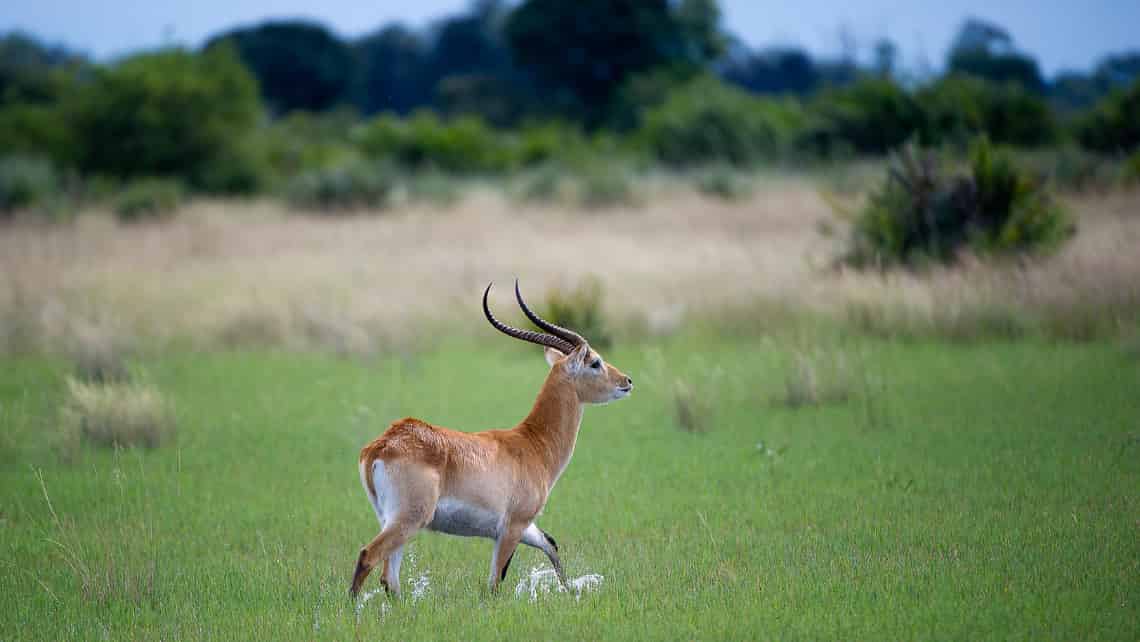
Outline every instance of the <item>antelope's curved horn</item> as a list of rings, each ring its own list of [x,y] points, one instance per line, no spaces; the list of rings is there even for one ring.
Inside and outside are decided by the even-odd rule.
[[[552,323],[543,319],[530,309],[524,301],[520,291],[518,278],[516,279],[515,286],[516,299],[519,305],[528,319],[538,327],[563,340],[571,344],[576,347],[588,342],[583,337],[575,332]]]
[[[491,313],[488,303],[488,295],[493,285],[492,281],[485,290],[483,297],[483,311],[490,324],[502,333],[517,339],[544,346],[556,348],[567,355],[574,350],[576,345],[567,340],[553,335],[515,328],[500,321]]]

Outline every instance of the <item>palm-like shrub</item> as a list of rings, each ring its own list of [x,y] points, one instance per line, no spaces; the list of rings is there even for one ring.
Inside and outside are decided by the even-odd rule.
[[[932,260],[946,262],[955,260],[965,246],[983,253],[1013,253],[1049,249],[1071,235],[1073,228],[1064,210],[1054,200],[1042,181],[1020,170],[1007,152],[994,149],[985,138],[974,144],[968,173],[955,175],[944,173],[935,155],[906,146],[892,159],[887,178],[871,195],[867,204],[856,217],[846,257],[847,261],[857,266],[882,265],[899,263],[913,265]]]

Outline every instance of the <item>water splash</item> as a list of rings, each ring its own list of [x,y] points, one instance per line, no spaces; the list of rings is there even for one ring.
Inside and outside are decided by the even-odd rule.
[[[411,596],[413,603],[417,602],[425,596],[430,586],[429,572],[426,570],[416,578],[409,578],[408,582],[411,584]]]
[[[588,574],[568,580],[568,587],[563,587],[558,580],[556,572],[553,568],[536,566],[531,568],[530,572],[521,578],[516,586],[515,594],[518,599],[529,595],[529,602],[537,602],[540,594],[547,595],[553,592],[565,592],[569,590],[575,592],[575,600],[580,600],[582,593],[597,590],[605,577],[599,574]]]
[[[358,619],[366,603],[378,595],[381,595],[385,593],[384,588],[378,588],[371,591],[365,592],[356,605],[356,614]],[[380,607],[382,619],[388,612],[391,608],[390,602],[384,601]]]

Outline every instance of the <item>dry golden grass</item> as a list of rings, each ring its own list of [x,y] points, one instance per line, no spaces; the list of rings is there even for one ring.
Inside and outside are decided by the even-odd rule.
[[[497,304],[506,315],[508,281],[517,274],[533,300],[557,285],[572,285],[589,276],[602,280],[608,315],[665,330],[677,327],[684,319],[760,300],[845,318],[872,309],[870,326],[900,318],[912,323],[970,318],[976,310],[1013,310],[1038,325],[1054,324],[1057,334],[1076,337],[1131,321],[1140,301],[1140,192],[1120,193],[1069,201],[1080,229],[1077,238],[1052,258],[996,266],[979,263],[920,274],[859,273],[831,268],[835,242],[819,234],[820,224],[835,217],[817,185],[802,178],[758,179],[753,195],[739,202],[725,202],[661,180],[647,186],[646,204],[591,214],[568,206],[523,205],[489,189],[476,189],[446,211],[415,204],[381,213],[334,219],[291,215],[272,202],[198,201],[171,220],[123,227],[106,214],[90,213],[67,225],[10,224],[0,232],[0,347],[8,350],[53,349],[67,345],[81,328],[95,324],[139,341],[189,340],[205,346],[276,345],[363,354],[409,343],[437,328],[479,327],[478,294],[490,279],[501,283]]]
[[[62,446],[74,446],[82,439],[97,445],[111,447],[137,447],[156,448],[174,437],[175,419],[167,403],[157,390],[150,385],[128,383],[98,384],[68,379],[68,396],[61,411],[61,425],[64,432]]]

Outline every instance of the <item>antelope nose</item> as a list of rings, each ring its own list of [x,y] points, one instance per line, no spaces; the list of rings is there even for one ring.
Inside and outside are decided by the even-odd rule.
[[[633,383],[632,378],[631,378],[627,376],[625,379],[625,386],[628,387],[632,387]]]

